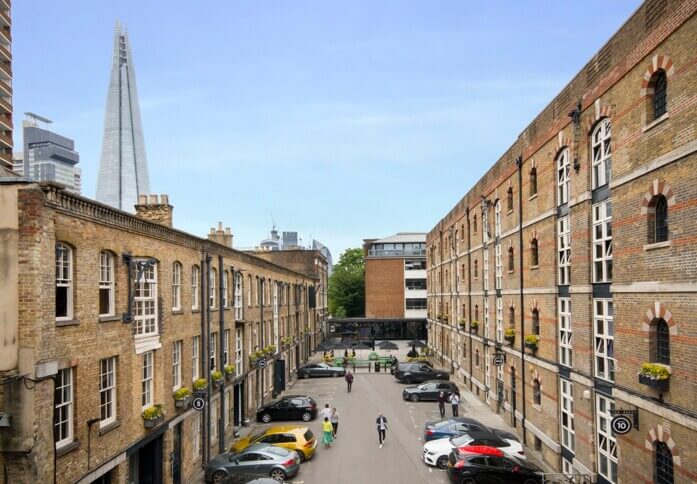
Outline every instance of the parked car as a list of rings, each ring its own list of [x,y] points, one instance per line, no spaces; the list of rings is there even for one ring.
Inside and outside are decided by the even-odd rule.
[[[447,399],[453,393],[460,395],[459,387],[454,382],[435,380],[437,381],[427,381],[417,385],[404,388],[402,396],[404,400],[410,400],[414,402],[423,401],[434,401],[438,400],[440,392],[444,392]]]
[[[279,446],[287,449],[296,451],[300,458],[301,462],[312,459],[314,455],[317,445],[317,441],[313,433],[309,428],[293,425],[283,425],[279,426],[273,426],[255,435],[236,440],[230,449],[230,452],[239,452],[252,445],[258,443],[264,443]]]
[[[390,372],[393,376],[398,368],[400,367],[404,367],[408,365],[415,365],[424,364],[429,366],[432,367],[432,363],[430,361],[416,362],[400,362],[393,360],[393,361],[390,368]]]
[[[488,431],[474,431],[455,437],[447,438],[429,441],[423,445],[423,459],[426,464],[438,467],[444,469],[447,465],[448,456],[455,448],[466,446],[487,446],[494,447],[499,449],[508,455],[521,458],[525,457],[523,448],[518,441],[507,439],[503,439]]]
[[[326,363],[313,363],[297,368],[297,374],[298,378],[323,377],[337,377],[345,375],[345,367],[333,366]]]
[[[543,482],[543,471],[534,464],[509,456],[504,453],[490,447],[476,448],[465,446],[464,448],[456,449],[449,454],[446,468],[451,482],[458,484],[493,483],[529,484],[538,484]]]
[[[259,408],[256,413],[256,420],[267,423],[273,420],[293,420],[300,419],[306,422],[314,419],[317,414],[317,404],[311,397],[298,395],[289,395],[273,401]]]
[[[283,481],[288,478],[294,477],[298,472],[300,465],[300,459],[295,451],[291,451],[284,448],[266,444],[255,444],[238,453],[226,453],[220,454],[212,459],[205,469],[204,476],[206,482],[220,482],[226,479],[230,482],[248,482],[250,476],[268,476],[278,481]],[[240,479],[235,481],[236,476]]]
[[[418,364],[412,364],[401,366],[395,371],[394,375],[397,380],[408,384],[424,382],[428,380],[449,380],[449,373],[444,370],[434,370],[431,366],[420,363]]]
[[[489,427],[474,419],[467,417],[451,417],[444,420],[436,422],[426,422],[424,429],[424,441],[434,440],[444,438],[458,436],[471,431],[488,431],[504,439],[519,441],[518,436],[511,432],[505,430]]]

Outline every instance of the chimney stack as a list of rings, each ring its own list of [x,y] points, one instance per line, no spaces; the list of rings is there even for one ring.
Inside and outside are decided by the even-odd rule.
[[[138,198],[138,202],[135,206],[136,216],[149,221],[161,224],[171,228],[173,223],[173,206],[169,204],[168,195],[166,194],[159,195],[154,194],[148,195],[144,194],[140,194]]]
[[[225,227],[224,231],[222,222],[218,222],[218,227],[216,230],[213,226],[208,235],[208,239],[215,242],[228,247],[231,248],[233,247],[233,235],[231,231],[230,227]]]

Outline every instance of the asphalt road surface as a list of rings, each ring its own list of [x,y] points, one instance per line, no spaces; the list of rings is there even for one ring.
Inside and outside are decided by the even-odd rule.
[[[299,394],[312,396],[317,402],[320,409],[327,403],[336,407],[339,414],[338,437],[329,449],[323,449],[320,417],[308,424],[318,438],[317,453],[311,461],[302,464],[300,472],[290,481],[297,484],[388,484],[449,483],[446,472],[428,466],[421,460],[423,424],[428,420],[440,420],[436,402],[405,402],[401,395],[404,385],[399,383],[388,373],[378,374],[356,374],[351,394],[347,393],[344,378],[316,378],[297,381],[287,394]],[[379,412],[383,412],[388,421],[388,429],[384,446],[380,449],[375,422]],[[461,405],[460,415],[466,414],[466,409]],[[450,405],[445,408],[450,415]]]

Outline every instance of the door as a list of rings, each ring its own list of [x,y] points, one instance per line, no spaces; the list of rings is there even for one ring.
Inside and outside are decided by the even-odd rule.
[[[173,449],[171,457],[172,471],[172,476],[173,484],[181,484],[181,445],[182,423],[178,423],[174,428],[173,443]]]
[[[234,426],[239,427],[244,419],[244,398],[243,383],[239,383],[234,386]]]
[[[162,445],[162,437],[160,436],[139,449],[136,455],[137,477],[136,482],[139,484],[163,484],[162,467],[163,462]]]
[[[513,365],[511,368],[511,404],[512,408],[511,415],[511,425],[516,429],[517,421],[515,415],[516,411],[517,393],[516,374],[516,370]]]
[[[277,395],[281,393],[285,390],[285,359],[274,360],[274,395]]]

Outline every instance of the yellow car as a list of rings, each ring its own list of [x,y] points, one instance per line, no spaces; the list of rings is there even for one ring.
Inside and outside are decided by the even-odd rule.
[[[306,427],[300,427],[292,425],[283,425],[281,426],[274,426],[254,435],[237,440],[230,448],[230,452],[240,452],[250,445],[258,443],[266,443],[282,447],[290,450],[294,450],[298,453],[301,462],[311,459],[314,455],[317,446],[317,442],[312,431]]]

